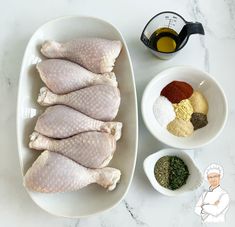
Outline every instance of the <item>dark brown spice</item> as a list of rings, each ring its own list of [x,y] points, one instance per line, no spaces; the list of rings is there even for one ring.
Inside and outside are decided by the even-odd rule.
[[[194,130],[196,130],[206,126],[208,124],[207,115],[200,113],[193,113],[191,118],[190,120],[194,127]]]

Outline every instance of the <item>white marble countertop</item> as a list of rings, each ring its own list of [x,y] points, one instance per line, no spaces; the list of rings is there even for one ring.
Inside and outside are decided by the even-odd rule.
[[[137,164],[133,181],[127,196],[120,204],[110,211],[90,218],[77,220],[54,217],[42,210],[33,203],[23,188],[17,151],[15,121],[18,80],[24,50],[31,35],[40,25],[49,20],[63,15],[86,15],[98,17],[107,20],[119,28],[127,42],[133,63],[139,104],[145,87],[149,81],[160,71],[170,66],[179,65],[191,65],[210,72],[220,83],[224,89],[228,99],[229,107],[229,115],[227,124],[222,134],[211,144],[199,150],[191,152],[202,171],[213,161],[223,165],[225,174],[222,183],[223,188],[228,192],[231,199],[224,226],[235,226],[235,196],[234,192],[235,186],[235,155],[234,151],[235,143],[234,137],[235,117],[235,91],[234,87],[235,81],[234,73],[235,69],[235,0],[163,0],[127,1],[123,0],[115,1],[106,0],[94,1],[69,0],[33,1],[28,0],[22,1],[1,1],[0,25],[1,29],[0,42],[0,102],[1,106],[0,121],[0,199],[0,225],[5,227],[14,226],[45,226],[69,226],[73,227],[84,226],[88,227],[95,226],[107,227],[132,226],[201,226],[200,217],[194,213],[194,207],[203,189],[209,187],[206,183],[196,191],[177,198],[168,198],[156,192],[150,185],[143,172],[142,163],[145,157],[164,146],[153,138],[144,125],[139,110],[139,143]],[[166,10],[170,10],[178,12],[188,20],[203,22],[206,34],[205,39],[198,36],[192,36],[187,45],[175,58],[167,61],[159,60],[146,51],[139,39],[140,35],[145,24],[154,14]]]

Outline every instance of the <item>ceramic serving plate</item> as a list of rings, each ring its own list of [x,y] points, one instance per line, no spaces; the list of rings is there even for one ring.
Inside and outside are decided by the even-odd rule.
[[[19,82],[17,117],[17,133],[19,159],[23,176],[41,152],[28,149],[29,136],[33,131],[38,116],[43,112],[44,108],[38,105],[36,101],[39,90],[43,84],[36,70],[35,65],[44,58],[40,53],[40,46],[46,40],[67,41],[79,37],[97,37],[120,40],[123,44],[123,48],[120,55],[117,59],[115,64],[114,71],[118,81],[122,99],[119,112],[116,120],[123,122],[122,138],[118,142],[116,151],[113,159],[109,165],[110,166],[120,169],[122,173],[121,180],[114,191],[108,192],[99,186],[94,184],[75,192],[65,193],[45,194],[28,191],[29,195],[36,204],[43,209],[52,214],[60,216],[77,218],[89,216],[107,210],[111,208],[121,201],[127,192],[132,180],[137,156],[138,132],[137,106],[135,84],[132,66],[128,50],[125,42],[120,32],[112,25],[102,20],[96,18],[75,16],[56,19],[49,22],[40,27],[32,36],[27,46],[23,60]]]

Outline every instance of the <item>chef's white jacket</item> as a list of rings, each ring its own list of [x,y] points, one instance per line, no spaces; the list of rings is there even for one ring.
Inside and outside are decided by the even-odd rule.
[[[199,200],[196,205],[195,210],[196,213],[201,216],[203,222],[224,222],[225,220],[225,214],[228,208],[229,201],[229,197],[226,191],[225,191],[219,186],[213,189],[210,189],[202,194]],[[218,201],[217,205],[216,206],[216,201]]]

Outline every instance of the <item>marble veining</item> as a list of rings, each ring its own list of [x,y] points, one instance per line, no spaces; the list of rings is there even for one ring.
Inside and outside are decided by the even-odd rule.
[[[208,24],[204,14],[202,12],[200,8],[199,1],[200,0],[192,0],[190,6],[191,10],[190,10],[193,17],[195,21],[198,21],[203,24],[204,30],[205,30],[205,34],[209,33],[210,34],[211,32],[210,27],[209,29]],[[201,36],[199,37],[201,46],[204,52],[204,68],[208,73],[210,69],[209,62],[209,51],[206,44],[206,38],[203,36]]]
[[[134,68],[139,108],[139,115],[141,99],[144,88],[152,77],[161,70],[171,66],[186,64],[208,71],[222,84],[229,101],[229,114],[228,123],[222,133],[214,142],[207,146],[192,152],[191,155],[202,173],[210,163],[216,162],[222,165],[225,173],[222,182],[222,186],[228,193],[231,199],[225,223],[219,226],[231,227],[235,225],[235,196],[234,192],[235,184],[235,142],[234,137],[235,117],[234,113],[235,107],[234,73],[235,69],[235,0],[181,0],[177,1],[171,0],[165,0],[127,1],[123,0],[115,1],[104,0],[100,1],[64,0],[54,0],[50,1],[42,0],[38,2],[25,0],[23,5],[22,1],[11,0],[1,2],[2,10],[0,16],[0,25],[1,29],[0,44],[0,104],[1,108],[0,121],[0,145],[1,149],[0,156],[0,194],[1,198],[0,209],[0,226],[9,227],[21,226],[28,227],[54,226],[61,227],[113,227],[126,226],[131,227],[142,226],[153,227],[157,226],[168,227],[183,227],[214,226],[201,223],[200,217],[194,213],[194,207],[202,192],[209,188],[206,182],[197,190],[176,198],[165,197],[154,190],[151,186],[144,174],[142,164],[145,157],[157,150],[166,146],[153,138],[144,125],[140,114],[139,119],[139,145],[136,169],[131,187],[124,200],[111,210],[88,218],[78,219],[69,219],[61,217],[55,217],[38,208],[29,197],[23,187],[18,158],[15,121],[18,79],[24,50],[30,37],[39,26],[49,20],[63,15],[87,15],[101,18],[114,24],[122,33],[127,42]],[[158,60],[147,51],[146,52],[138,39],[145,23],[154,15],[165,10],[171,10],[179,13],[189,21],[200,21],[205,29],[205,37],[194,36],[180,54],[168,61]]]
[[[230,17],[233,21],[235,18],[235,4],[234,0],[224,0],[228,7],[229,12],[230,16]],[[233,23],[233,29],[235,29],[235,25]]]
[[[191,10],[191,14],[194,18],[202,23],[207,34],[208,34],[214,37],[212,38],[221,39],[226,39],[230,40],[231,39],[235,39],[235,27],[234,23],[235,17],[235,2],[232,0],[223,0],[217,1],[209,0],[205,2],[206,1],[200,0],[191,0],[190,3]],[[210,12],[214,12],[214,15],[211,13],[207,15],[205,12]],[[214,7],[212,11],[212,7]],[[204,6],[206,7],[201,7]],[[226,15],[225,17],[223,16]]]
[[[123,202],[125,206],[126,210],[127,210],[131,217],[136,223],[138,226],[150,226],[144,222],[142,220],[141,221],[139,217],[135,212],[134,208],[130,206],[128,202],[124,199]]]

